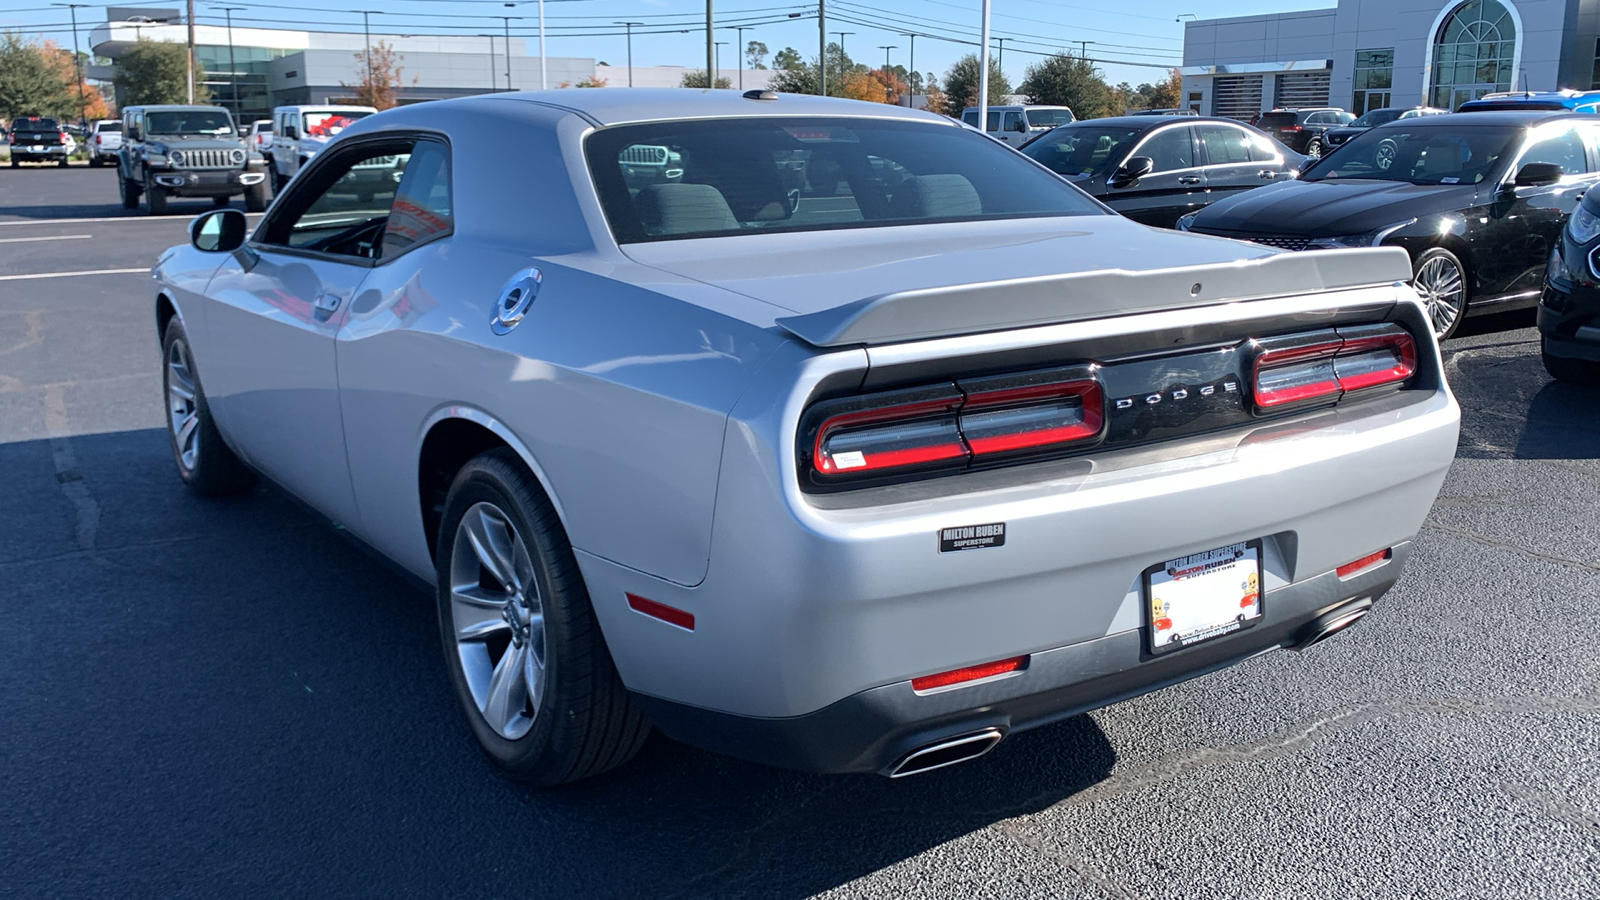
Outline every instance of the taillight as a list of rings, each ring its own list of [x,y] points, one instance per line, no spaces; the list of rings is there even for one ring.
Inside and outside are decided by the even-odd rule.
[[[1279,129],[1284,132],[1298,132],[1302,130],[1302,126],[1298,124],[1283,126]]]
[[[813,472],[826,479],[947,468],[962,468],[974,461],[1018,455],[1044,454],[1085,444],[1100,438],[1105,421],[1103,388],[1087,366],[1018,375],[977,379],[824,404],[813,415],[820,418],[810,447]]]
[[[1414,338],[1405,330],[1391,324],[1339,329],[1261,341],[1253,362],[1254,403],[1258,411],[1274,411],[1301,405],[1336,402],[1345,394],[1373,388],[1402,385],[1417,372],[1417,357]]]

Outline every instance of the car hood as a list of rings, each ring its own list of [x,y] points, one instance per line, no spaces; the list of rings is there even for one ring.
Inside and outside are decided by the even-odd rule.
[[[1287,254],[1264,247],[1147,227],[1117,216],[1078,216],[713,238],[625,245],[624,252],[638,263],[751,297],[793,314],[776,316],[777,324],[815,345],[879,343],[1063,322],[1328,289],[1392,283],[1411,275],[1404,251],[1346,251]]]
[[[1342,126],[1328,129],[1326,135],[1331,139],[1337,138],[1340,143],[1356,135],[1368,130],[1366,126],[1357,127],[1347,126]]]
[[[1403,182],[1353,179],[1284,182],[1245,192],[1203,208],[1193,222],[1193,230],[1216,233],[1327,236],[1358,234],[1438,213],[1474,206],[1484,185],[1415,185]]]

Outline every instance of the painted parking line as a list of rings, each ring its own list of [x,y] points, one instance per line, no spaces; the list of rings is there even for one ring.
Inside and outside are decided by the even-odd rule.
[[[92,239],[92,235],[83,234],[79,235],[73,235],[46,236],[38,237],[12,238],[0,238],[0,244],[68,240]]]
[[[0,226],[21,225],[41,225],[87,223],[123,222],[142,223],[171,222],[186,226],[190,219],[176,216],[159,218],[142,216],[126,216],[47,219],[22,219],[7,221],[0,221]],[[244,213],[248,217],[259,217],[263,213]]]
[[[31,274],[0,275],[0,281],[32,280],[63,277],[120,274],[147,273],[151,270],[148,266],[140,268],[126,268],[80,271],[73,271]]]

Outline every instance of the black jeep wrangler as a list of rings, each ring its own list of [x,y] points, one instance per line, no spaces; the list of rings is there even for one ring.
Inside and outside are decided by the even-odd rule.
[[[264,211],[269,199],[266,167],[260,155],[247,148],[226,108],[211,106],[128,106],[123,112],[123,143],[118,155],[119,182],[124,209],[138,208],[140,195],[144,196],[149,214],[164,214],[169,197],[209,197],[217,207],[227,206],[233,197],[243,193],[248,211]]]

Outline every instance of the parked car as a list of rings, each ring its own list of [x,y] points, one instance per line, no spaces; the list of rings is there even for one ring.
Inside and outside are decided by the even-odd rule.
[[[179,476],[199,495],[241,491],[261,472],[435,588],[448,675],[479,745],[511,776],[547,785],[591,775],[627,761],[654,725],[676,739],[747,758],[817,771],[911,774],[979,756],[1007,735],[1284,647],[1305,647],[1360,619],[1397,578],[1454,454],[1459,416],[1400,251],[1306,255],[1149,229],[1119,217],[1020,155],[936,114],[766,91],[608,90],[453,99],[393,109],[353,124],[288,185],[252,234],[239,210],[207,212],[152,271],[171,441]],[[403,160],[402,179],[385,194],[361,201],[344,180],[374,158]],[[638,159],[679,159],[641,185]]]
[[[243,194],[248,210],[259,212],[266,208],[268,198],[265,167],[259,155],[247,149],[226,108],[200,105],[127,106],[123,111],[123,144],[118,153],[119,188],[124,209],[136,209],[142,195],[149,215],[164,214],[169,197],[209,198],[219,207],[227,205],[232,197]]]
[[[285,106],[274,109],[270,155],[271,169],[275,189],[281,189],[291,179],[335,137],[357,121],[376,112],[374,107],[321,105],[317,106]]]
[[[1583,198],[1571,216],[1549,261],[1537,315],[1537,325],[1541,335],[1541,357],[1548,374],[1559,380],[1582,384],[1600,384],[1600,257],[1600,191],[1589,191]]]
[[[248,143],[251,149],[267,158],[270,158],[270,149],[273,137],[273,119],[263,119],[252,121],[248,131]]]
[[[1125,111],[1124,115],[1129,116],[1198,116],[1199,114],[1196,110],[1188,108],[1145,108],[1143,109],[1130,109]]]
[[[122,130],[123,124],[120,119],[97,120],[93,126],[88,142],[89,165],[93,167],[116,164],[117,155],[122,145]]]
[[[1362,132],[1337,152],[1308,167],[1297,181],[1276,185],[1216,203],[1179,222],[1180,229],[1249,240],[1291,250],[1394,245],[1406,249],[1413,262],[1414,285],[1426,301],[1439,339],[1453,335],[1467,314],[1532,306],[1537,300],[1546,262],[1577,199],[1600,178],[1586,148],[1600,144],[1600,122],[1589,116],[1526,112],[1491,112],[1400,120]]]
[[[1259,130],[1231,119],[1140,116],[1088,120],[1057,128],[1025,145],[1021,152],[1069,180],[1121,214],[1146,224],[1172,228],[1179,217],[1224,197],[1282,180],[1293,179],[1306,160]]]
[[[990,106],[987,110],[985,134],[1011,146],[1020,146],[1039,134],[1058,126],[1076,121],[1076,117],[1068,106]],[[962,122],[976,130],[978,126],[978,108],[969,107],[963,110]]]
[[[1457,108],[1458,112],[1508,111],[1536,111],[1594,113],[1600,112],[1600,91],[1581,92],[1569,89],[1559,91],[1541,92],[1502,92],[1486,94],[1480,98],[1462,103]]]
[[[1311,109],[1275,109],[1260,115],[1256,123],[1258,127],[1296,152],[1312,158],[1320,157],[1326,146],[1322,136],[1329,130],[1352,123],[1355,117],[1342,109],[1332,108]]]
[[[54,163],[62,167],[67,167],[70,153],[66,135],[57,119],[49,117],[33,116],[19,116],[12,120],[9,138],[10,146],[10,167],[17,168],[23,162],[35,162]]]
[[[1323,134],[1322,139],[1325,151],[1341,146],[1354,136],[1369,128],[1401,119],[1447,114],[1448,110],[1426,107],[1415,107],[1411,108],[1384,108],[1369,111],[1357,118],[1348,125],[1330,129]]]

